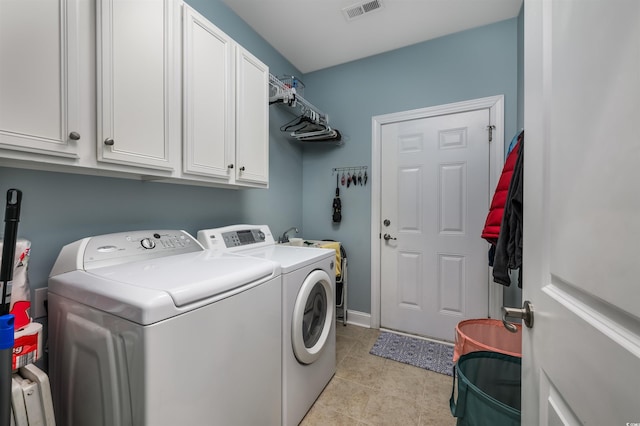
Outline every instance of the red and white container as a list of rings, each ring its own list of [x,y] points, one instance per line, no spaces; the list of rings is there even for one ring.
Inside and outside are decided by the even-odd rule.
[[[459,322],[456,328],[456,339],[454,351],[453,362],[455,363],[459,357],[470,352],[481,351],[489,351],[496,352],[521,358],[522,350],[522,327],[518,324],[514,324],[518,330],[515,334],[505,328],[502,321],[494,319],[472,319]]]

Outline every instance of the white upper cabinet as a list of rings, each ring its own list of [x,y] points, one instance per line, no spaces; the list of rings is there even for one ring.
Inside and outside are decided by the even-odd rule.
[[[74,159],[78,158],[78,146],[85,138],[79,127],[78,28],[77,24],[78,0],[39,1],[31,0],[1,0],[0,8],[0,149]]]
[[[243,48],[238,45],[236,55],[236,161],[237,165],[236,176],[236,181],[259,184],[268,184],[269,146],[268,132],[269,120],[268,102],[269,98],[269,68]]]
[[[223,32],[180,0],[0,0],[0,165],[201,185],[229,187],[267,187],[269,154],[268,123],[268,67],[250,54]]]
[[[218,178],[224,181],[232,180],[234,169],[234,104],[233,65],[234,43],[228,36],[191,8],[184,4],[183,21],[183,74],[184,78],[183,91],[183,173]]]
[[[179,27],[179,13],[173,0],[97,0],[97,136],[97,153],[99,161],[144,167],[170,171],[176,168],[176,161],[179,157],[179,150],[172,145],[172,141],[180,141],[179,61],[175,51],[176,31]]]
[[[245,50],[209,21],[184,4],[183,35],[183,115],[183,174],[188,178],[195,174],[201,179],[241,186],[264,187],[268,186],[268,154],[269,150],[268,131],[268,67]]]

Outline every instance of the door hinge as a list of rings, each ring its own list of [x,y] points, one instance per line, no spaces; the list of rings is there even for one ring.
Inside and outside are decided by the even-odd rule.
[[[489,125],[488,127],[487,125],[488,133],[488,141],[491,142],[492,142],[493,138],[493,129],[497,128],[496,127],[495,125]]]

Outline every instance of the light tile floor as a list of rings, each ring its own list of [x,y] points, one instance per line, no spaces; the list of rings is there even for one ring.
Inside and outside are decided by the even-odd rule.
[[[452,377],[368,354],[380,331],[351,325],[344,326],[338,322],[336,326],[337,362],[337,370],[335,375],[302,421],[301,426],[334,426],[349,425],[362,426],[366,425],[441,426],[455,425],[455,420],[451,415],[449,408],[449,399],[452,387]]]

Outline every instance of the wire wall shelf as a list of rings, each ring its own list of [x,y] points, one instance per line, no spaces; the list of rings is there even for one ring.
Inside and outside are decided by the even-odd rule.
[[[338,130],[330,128],[328,115],[317,108],[303,97],[302,93],[305,87],[303,82],[294,76],[285,76],[279,78],[269,73],[269,105],[282,104],[294,109],[298,117],[291,122],[287,123],[281,127],[281,131],[288,132],[288,136],[296,139],[302,142],[332,142],[342,145],[342,136]]]

